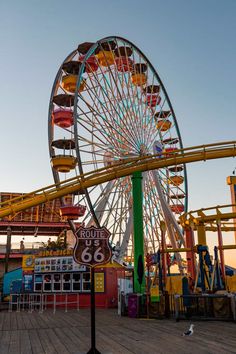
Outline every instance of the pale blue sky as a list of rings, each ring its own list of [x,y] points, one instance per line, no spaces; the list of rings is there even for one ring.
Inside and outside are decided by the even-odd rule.
[[[190,146],[235,139],[236,93],[236,1],[232,0],[148,0],[144,1],[134,0],[114,0],[85,1],[37,0],[7,1],[1,0],[0,5],[0,56],[1,74],[0,97],[0,117],[1,121],[0,138],[1,164],[0,191],[28,192],[53,182],[49,163],[47,128],[47,113],[50,94],[55,75],[63,59],[83,41],[94,41],[109,35],[118,35],[129,39],[143,51],[157,70],[167,90],[177,117],[184,146]],[[236,166],[236,159],[224,159],[216,161],[188,165],[189,197],[189,207],[192,209],[230,202],[229,188],[226,184],[226,178]]]

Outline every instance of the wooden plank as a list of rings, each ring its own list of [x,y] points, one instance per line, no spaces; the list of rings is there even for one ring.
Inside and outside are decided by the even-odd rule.
[[[0,330],[4,329],[3,328],[4,320],[5,316],[5,312],[0,312]]]
[[[17,320],[16,320],[18,313],[16,312],[12,312],[10,318],[10,326],[11,330],[16,330],[17,328]]]
[[[0,345],[0,353],[3,354],[7,354],[9,349],[11,333],[10,331],[3,331],[2,334]]]
[[[10,340],[9,347],[9,353],[14,354],[19,354],[20,342],[20,332],[17,330],[11,330]]]
[[[19,330],[20,340],[20,345],[19,349],[20,354],[28,354],[32,353],[32,350],[30,341],[29,332],[26,330]]]
[[[30,341],[32,352],[34,354],[40,354],[44,353],[44,351],[39,337],[38,333],[36,329],[33,329],[28,331],[29,335]]]
[[[79,333],[79,328],[71,327],[66,327],[62,329],[66,337],[73,343],[75,349],[76,347],[77,349],[77,351],[86,353],[86,349],[88,352],[89,348],[89,344],[80,338]]]
[[[99,350],[103,352],[108,350],[108,348],[110,352],[118,354],[129,354],[133,353],[131,349],[132,348],[127,349],[117,341],[117,339],[116,337],[114,341],[105,330],[105,333],[104,333],[98,329],[96,334],[97,348],[99,348]]]
[[[49,338],[52,344],[53,342],[56,349],[57,353],[62,354],[68,354],[69,352],[63,342],[63,338],[59,338],[57,335],[57,334],[54,329],[48,329],[47,333]]]
[[[27,312],[22,312],[21,315],[22,324],[21,324],[19,329],[27,329],[27,330],[32,328],[31,319],[30,321],[31,313]]]
[[[61,342],[63,342],[64,346],[65,346],[69,353],[74,353],[74,354],[79,351],[81,351],[81,349],[76,346],[67,335],[63,330],[64,329],[56,328],[54,330],[56,335],[57,335]]]
[[[38,334],[40,339],[40,341],[45,353],[49,354],[53,354],[57,353],[55,346],[54,348],[54,343],[51,342],[47,332],[47,329],[42,329],[42,328],[38,330]]]
[[[11,314],[13,313],[10,313],[6,312],[4,318],[3,323],[3,327],[2,325],[3,330],[10,330],[10,324]]]

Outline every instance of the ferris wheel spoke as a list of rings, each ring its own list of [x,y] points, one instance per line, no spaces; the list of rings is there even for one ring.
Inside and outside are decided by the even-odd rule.
[[[121,142],[121,140],[115,137],[117,136],[113,135],[109,135],[109,133],[102,129],[99,130],[99,127],[97,127],[97,130],[99,133],[99,135],[97,133],[95,134],[94,130],[88,128],[88,127],[81,123],[81,121],[80,120],[80,125],[85,129],[92,134],[93,134],[93,139],[95,135],[97,140],[98,140],[104,144],[104,141],[107,142],[105,141],[109,142],[110,145],[114,147],[115,151],[117,148],[117,147]],[[92,128],[94,128],[94,123],[91,121],[86,121],[87,125],[88,125]],[[104,149],[107,149],[107,145],[104,145]],[[105,139],[106,140],[102,140],[102,136]],[[94,144],[92,140],[90,144]],[[119,154],[119,150],[117,150],[118,155]],[[116,141],[115,145],[114,142],[114,141]],[[83,137],[81,140],[84,139]],[[101,135],[101,137],[99,136],[100,135]],[[109,138],[112,137],[111,139]],[[112,139],[114,140],[111,140]]]
[[[179,240],[182,244],[186,244],[185,243],[182,232],[176,220],[173,215],[173,214],[169,208],[169,207],[165,200],[158,177],[157,173],[156,173],[152,171],[152,173],[157,189],[159,196],[162,209],[165,216],[165,219],[169,221],[168,225],[167,226],[171,224],[173,227],[178,236]],[[174,236],[173,235],[173,230],[169,229],[169,235],[171,238],[171,240],[173,247],[177,248],[177,243]]]
[[[112,99],[110,98],[108,93],[111,91],[105,89],[102,85],[100,89],[103,95],[103,99],[105,100],[105,98],[107,99],[110,105],[110,109],[109,112],[112,120],[114,124],[116,124],[119,129],[120,127],[122,131],[123,129],[123,127],[122,127],[117,119],[114,119],[114,118],[116,114],[119,119],[121,122],[122,118],[120,114],[117,109],[117,107],[121,107],[118,105],[114,105],[113,101],[117,103],[117,100],[115,96],[112,97]],[[107,80],[104,80],[105,84],[106,87],[107,85]],[[110,113],[111,109],[112,108],[114,114],[112,114]],[[99,95],[96,95],[96,99],[98,96]],[[95,78],[96,80],[96,76],[94,76]],[[102,105],[103,107],[103,104]]]
[[[129,243],[133,233],[133,214],[132,210],[131,210],[128,217],[128,221],[127,221],[125,230],[123,236],[120,246],[120,250],[119,254],[117,258],[118,260],[122,260],[124,257],[127,251]]]
[[[109,194],[113,187],[114,183],[114,181],[109,181],[102,192],[102,193],[98,198],[93,205],[93,207],[95,211],[95,213],[99,222],[101,222],[102,218],[103,218],[106,207],[107,201],[107,195]],[[89,226],[93,224],[93,218],[89,218],[91,219],[88,221],[87,227],[91,227]]]
[[[145,173],[144,174],[144,198],[145,202],[144,213],[144,219],[146,219],[146,225],[148,222],[150,223],[152,232],[151,236],[151,240],[153,244],[159,243],[158,230],[156,226],[161,224],[160,223],[160,219],[161,211],[159,205],[159,201],[158,194],[154,191],[153,182],[149,173],[147,172]]]
[[[104,118],[99,112],[99,109],[96,104],[96,110],[90,106],[90,108],[93,114],[93,117],[96,118],[97,126],[97,130],[100,126],[102,128],[102,132],[100,129],[100,133],[104,135],[105,133],[106,137],[110,136],[113,140],[115,138],[114,142],[115,141],[117,141],[119,144],[123,142],[123,141],[127,143],[133,147],[135,151],[135,145],[133,145],[133,142],[127,139],[126,135],[122,134],[123,130],[122,128],[120,132],[119,130],[114,127],[107,117]],[[95,117],[99,116],[103,121],[104,125],[101,125],[101,122]],[[108,132],[107,133],[104,129],[105,126],[108,130]],[[114,136],[114,132],[116,133],[118,137],[116,137]],[[81,97],[84,102],[86,103],[86,102],[83,97]]]
[[[125,117],[127,117],[129,122],[131,121],[132,122],[131,112],[127,110],[127,107],[125,106],[122,97],[123,99],[124,90],[123,92],[122,86],[120,81],[120,77],[121,76],[117,75],[118,80],[116,79],[115,78],[109,65],[108,67],[108,72],[110,75],[110,81],[105,80],[105,81],[108,85],[110,89],[109,93],[110,92],[114,93],[114,90],[112,86],[112,82],[113,82],[119,97],[118,99],[118,103],[121,102],[124,110],[125,112]],[[133,130],[131,128],[130,132],[131,136],[135,139],[133,140],[139,141],[139,137],[137,136],[133,136],[133,134],[136,130],[137,129]],[[114,101],[117,101],[117,98],[113,94]],[[111,83],[111,87],[109,84],[109,81]],[[121,87],[121,88],[118,85],[119,82]],[[120,88],[122,91],[122,93],[120,92]],[[120,105],[119,106],[120,108]]]
[[[119,94],[119,97],[121,101],[126,112],[128,112],[128,111],[122,99],[124,92],[123,87],[121,84],[122,94],[121,93],[118,84],[117,86],[118,80],[115,79],[110,67],[111,66],[108,66],[108,70],[112,77],[112,80],[109,81],[114,82],[115,85]],[[120,78],[120,74],[119,76],[117,73],[117,77]],[[126,116],[131,116],[127,114],[126,114]],[[128,86],[127,88],[127,89],[129,93]],[[119,78],[119,83],[120,81],[120,80]]]

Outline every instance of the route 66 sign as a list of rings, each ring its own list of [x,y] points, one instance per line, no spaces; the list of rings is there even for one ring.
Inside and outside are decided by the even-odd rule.
[[[76,234],[76,244],[74,248],[74,259],[77,263],[93,267],[94,266],[103,264],[108,263],[111,258],[112,254],[111,247],[109,243],[110,232],[104,227],[100,228],[96,228],[93,226],[88,228],[80,227]]]

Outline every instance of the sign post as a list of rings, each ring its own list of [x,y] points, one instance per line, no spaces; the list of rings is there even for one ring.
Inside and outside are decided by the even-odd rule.
[[[111,258],[112,254],[111,247],[109,243],[110,232],[104,227],[100,228],[96,228],[92,226],[88,228],[80,227],[76,234],[76,244],[74,248],[74,259],[77,263],[85,265],[91,267],[91,332],[91,348],[87,354],[101,354],[96,348],[95,323],[95,299],[94,276],[94,267],[97,265],[101,265],[109,262]]]

